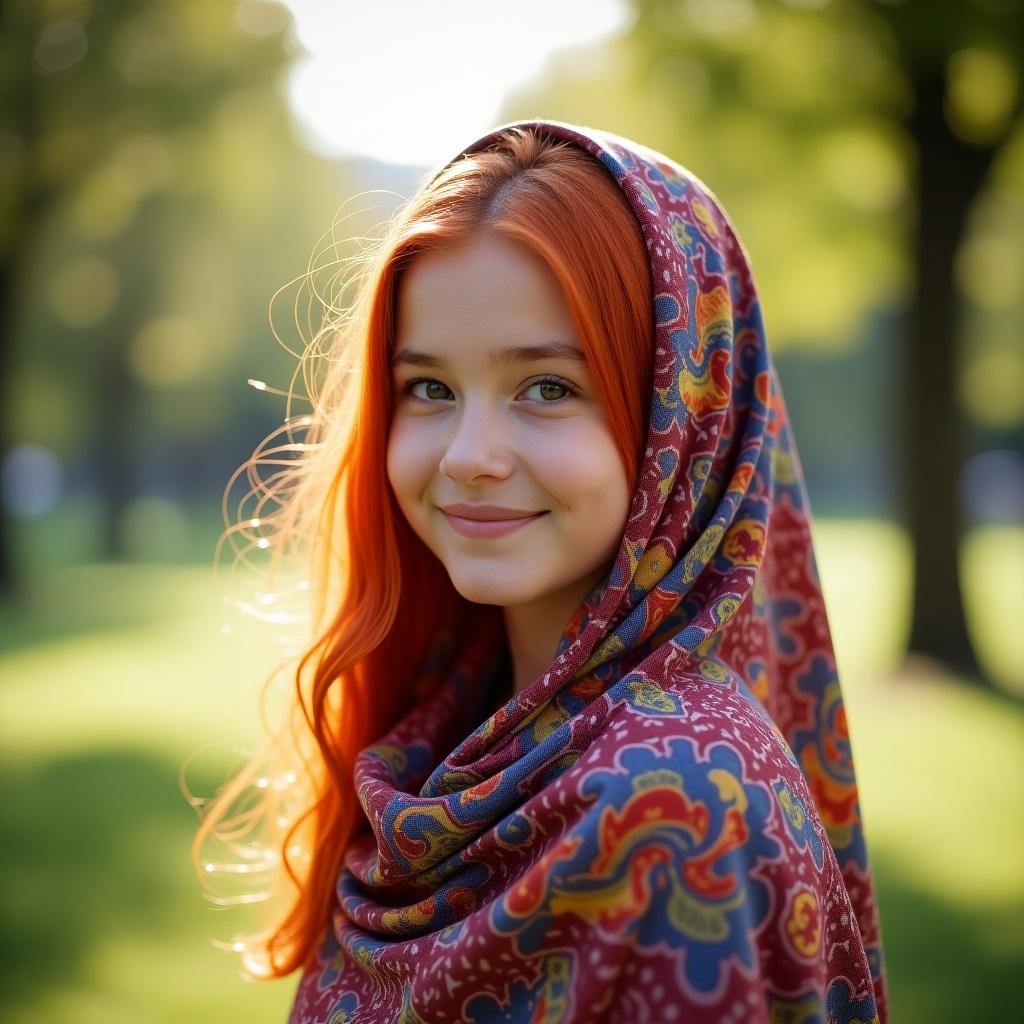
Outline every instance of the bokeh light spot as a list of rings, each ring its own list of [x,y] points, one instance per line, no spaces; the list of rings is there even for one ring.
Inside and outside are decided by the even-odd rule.
[[[88,40],[83,26],[77,21],[55,21],[46,25],[40,33],[33,55],[39,69],[51,73],[66,70],[81,62],[88,50]]]
[[[870,211],[882,211],[894,208],[904,196],[905,180],[902,157],[880,131],[867,128],[849,128],[835,132],[823,139],[818,154],[820,166],[835,192],[853,206]]]
[[[284,29],[292,21],[288,10],[276,0],[242,0],[236,9],[235,22],[239,29],[248,34],[259,37],[272,35]]]
[[[63,472],[60,462],[49,449],[35,443],[22,443],[13,447],[0,469],[0,498],[13,515],[22,518],[36,518],[48,512],[56,503],[60,496],[63,482]]]
[[[50,293],[51,303],[58,316],[68,325],[74,327],[86,327],[94,325],[107,316],[117,300],[120,291],[118,275],[111,263],[103,258],[95,256],[80,257],[69,263],[55,276]]]
[[[1001,135],[1015,106],[1020,85],[1018,70],[1009,58],[994,50],[979,48],[965,48],[951,55],[947,63],[946,117],[953,131],[966,141],[980,143],[992,141]]]
[[[961,379],[962,398],[971,416],[983,425],[999,428],[1013,427],[1024,420],[1024,354],[1007,346],[993,346],[972,359],[966,367]]]
[[[994,311],[1009,309],[1018,299],[1024,289],[1024,259],[1020,247],[1013,239],[988,236],[979,234],[968,239],[957,253],[955,271],[959,285],[970,300],[979,306]]]
[[[129,354],[132,369],[142,382],[154,388],[173,387],[192,379],[209,366],[211,359],[211,350],[200,324],[179,316],[152,320],[143,326],[133,340]]]

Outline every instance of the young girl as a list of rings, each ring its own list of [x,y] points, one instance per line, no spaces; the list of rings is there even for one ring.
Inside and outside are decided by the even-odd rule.
[[[288,508],[317,522],[310,552],[319,595],[316,639],[296,669],[294,801],[286,806],[274,786],[265,787],[269,819],[288,827],[278,841],[286,889],[282,914],[247,950],[249,970],[277,977],[302,969],[290,1022],[621,1022],[886,1021],[885,989],[877,914],[835,661],[813,551],[805,487],[746,252],[713,193],[669,158],[611,134],[556,122],[527,120],[493,130],[437,172],[390,224],[351,316],[323,333],[332,373],[314,399],[309,460]],[[248,778],[221,793],[196,841],[223,825]]]

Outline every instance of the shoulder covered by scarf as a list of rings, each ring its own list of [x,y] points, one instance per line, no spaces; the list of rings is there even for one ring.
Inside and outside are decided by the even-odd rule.
[[[463,647],[438,648],[442,682],[355,763],[355,783],[369,826],[349,847],[338,881],[337,906],[320,947],[302,972],[290,1024],[403,1021],[412,1024],[527,1022],[885,1022],[887,1014],[878,920],[841,693],[812,543],[807,496],[789,419],[769,352],[749,259],[718,200],[694,175],[664,156],[609,133],[551,121],[521,121],[579,145],[603,163],[624,192],[644,232],[654,290],[656,346],[648,444],[622,541],[611,574],[577,611],[546,674],[494,711],[497,637],[480,632]],[[507,124],[466,148],[484,148]]]

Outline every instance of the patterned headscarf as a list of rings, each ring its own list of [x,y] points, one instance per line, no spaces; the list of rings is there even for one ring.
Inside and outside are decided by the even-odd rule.
[[[646,241],[654,296],[655,354],[647,445],[614,568],[575,613],[546,672],[491,714],[501,638],[485,628],[469,638],[441,637],[422,678],[439,682],[395,727],[356,758],[355,783],[369,826],[345,854],[331,927],[304,972],[292,1011],[291,1024],[332,1021],[483,1022],[514,1021],[886,1021],[886,999],[878,924],[844,708],[813,549],[806,489],[780,385],[772,362],[749,258],[715,195],[691,173],[659,153],[608,133],[552,121],[514,122],[576,144],[600,161],[624,193]],[[468,154],[497,141],[506,124],[466,148]]]

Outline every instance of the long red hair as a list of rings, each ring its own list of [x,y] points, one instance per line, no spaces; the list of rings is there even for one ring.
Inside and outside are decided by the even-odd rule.
[[[493,630],[496,641],[503,636],[499,607],[471,605],[456,592],[439,561],[412,532],[394,501],[386,475],[386,450],[392,398],[390,359],[394,345],[397,287],[402,273],[421,252],[451,246],[487,231],[525,245],[545,261],[564,291],[630,485],[634,490],[646,435],[653,357],[653,303],[645,240],[625,197],[602,164],[580,147],[516,125],[482,151],[461,156],[425,185],[392,220],[381,242],[366,261],[356,302],[344,312],[331,308],[303,357],[304,366],[320,358],[326,372],[304,374],[314,414],[295,419],[308,430],[303,441],[258,450],[239,472],[263,460],[285,465],[266,494],[279,504],[278,513],[232,526],[252,541],[253,522],[261,526],[260,543],[277,560],[286,548],[301,551],[311,591],[312,641],[296,663],[290,712],[277,730],[270,729],[266,749],[207,802],[192,847],[198,877],[208,883],[219,867],[201,853],[207,840],[218,839],[239,850],[238,840],[258,827],[272,880],[264,929],[236,945],[250,976],[283,977],[303,965],[321,939],[332,909],[336,881],[346,847],[364,824],[351,773],[356,754],[384,734],[434,683],[436,674],[424,671],[435,637],[454,626]],[[289,439],[296,423],[285,422]]]

